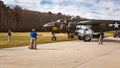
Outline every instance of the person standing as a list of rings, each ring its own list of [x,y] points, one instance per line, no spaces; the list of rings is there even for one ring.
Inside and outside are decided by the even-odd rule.
[[[99,34],[99,40],[98,44],[103,44],[104,32],[101,30]]]
[[[37,49],[36,43],[37,37],[37,33],[34,28],[33,30],[32,28],[32,32],[30,34],[31,39],[29,49]]]
[[[8,30],[8,42],[10,42],[11,38],[11,30]]]

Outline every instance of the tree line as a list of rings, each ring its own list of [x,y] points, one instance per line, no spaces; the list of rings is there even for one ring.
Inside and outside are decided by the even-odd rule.
[[[18,31],[21,32],[27,31],[31,31],[32,28],[34,28],[38,31],[44,31],[43,25],[46,23],[53,21],[55,21],[59,19],[69,19],[72,17],[68,15],[64,15],[61,13],[60,12],[56,14],[51,12],[52,11],[47,12],[43,12],[33,11],[27,9],[23,9],[19,6],[17,5],[13,8],[7,7],[1,0],[0,2],[0,32],[5,32],[9,30],[9,29],[13,31],[18,32]]]

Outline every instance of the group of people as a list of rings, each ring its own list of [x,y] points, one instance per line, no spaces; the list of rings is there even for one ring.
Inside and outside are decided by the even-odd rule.
[[[38,35],[41,36],[41,34],[36,34],[38,33],[34,30],[36,29],[32,29],[32,32],[30,32],[30,36],[31,38],[30,42],[29,49],[37,49],[36,42],[37,37]],[[101,30],[99,33],[99,39],[98,44],[103,44],[104,32]],[[11,30],[8,30],[8,42],[10,42],[11,38]],[[54,34],[53,33],[53,35],[54,35]]]
[[[37,37],[38,35],[41,36],[41,34],[36,34],[38,33],[34,30],[36,29],[32,29],[32,31],[30,33],[30,38],[31,36],[30,42],[29,49],[37,49],[36,42]],[[11,38],[11,30],[8,30],[8,42],[10,42]]]

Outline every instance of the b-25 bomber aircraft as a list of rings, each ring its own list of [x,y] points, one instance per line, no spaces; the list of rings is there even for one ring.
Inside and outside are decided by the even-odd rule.
[[[99,32],[101,30],[105,31],[120,30],[120,20],[101,20],[91,19],[77,18],[72,18],[69,20],[61,19],[54,22],[46,23],[44,26],[44,27],[46,31],[50,31],[54,33],[58,33],[63,32],[65,33],[66,32],[68,36],[68,38],[74,38],[75,35],[79,36],[78,37],[78,39],[86,41],[90,41],[92,38],[97,37],[98,37],[98,35],[94,35],[94,32]],[[56,41],[56,37],[51,37],[54,38],[55,38]]]

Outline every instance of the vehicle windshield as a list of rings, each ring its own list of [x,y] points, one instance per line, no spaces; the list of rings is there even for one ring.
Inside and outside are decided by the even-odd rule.
[[[78,25],[76,28],[76,30],[86,30],[91,29],[91,25]]]

